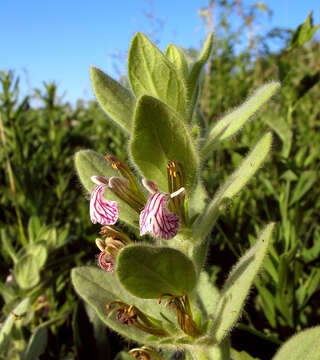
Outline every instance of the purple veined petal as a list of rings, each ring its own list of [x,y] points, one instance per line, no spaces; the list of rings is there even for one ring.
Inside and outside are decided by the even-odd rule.
[[[90,217],[93,224],[98,223],[102,225],[111,225],[115,224],[118,218],[118,206],[116,201],[106,200],[103,195],[104,191],[108,188],[108,184],[99,184],[93,191],[91,195],[90,202]]]
[[[180,224],[180,219],[178,215],[174,213],[169,212],[167,208],[167,201],[170,195],[163,193],[155,193],[149,198],[144,210],[140,214],[140,236],[144,235],[148,232],[153,233],[157,237],[163,239],[168,239],[173,238],[177,234]]]
[[[157,191],[158,193],[158,184],[155,182],[151,180],[144,178],[143,177],[142,182],[143,186],[152,194],[156,193]]]
[[[102,269],[112,273],[114,272],[114,261],[112,257],[107,254],[104,251],[100,253],[98,257],[98,264]]]

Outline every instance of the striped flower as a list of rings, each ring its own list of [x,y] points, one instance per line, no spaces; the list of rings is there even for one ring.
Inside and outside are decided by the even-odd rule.
[[[114,272],[114,265],[115,263],[113,258],[105,252],[104,251],[100,253],[98,257],[98,264],[102,269],[112,273]]]
[[[91,194],[90,203],[90,216],[91,220],[94,224],[98,223],[102,225],[111,225],[115,224],[118,218],[118,206],[116,201],[106,200],[103,195],[105,190],[109,187],[109,179],[104,177],[98,176],[94,176],[90,179],[98,185]]]
[[[174,197],[185,191],[183,187],[172,194],[158,192],[158,188],[157,184],[144,178],[143,180],[143,184],[152,194],[148,200],[144,210],[140,214],[140,235],[143,236],[148,232],[154,234],[157,238],[166,239],[172,239],[178,232],[180,224],[180,219],[178,215],[169,211],[167,207],[169,199]]]

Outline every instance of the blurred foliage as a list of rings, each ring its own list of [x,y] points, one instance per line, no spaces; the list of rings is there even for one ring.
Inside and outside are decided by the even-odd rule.
[[[1,72],[0,83],[2,87],[0,95],[1,122],[0,177],[1,278],[0,280],[2,311],[6,324],[13,316],[17,315],[16,328],[2,326],[0,333],[0,354],[6,359],[34,359],[45,350],[45,359],[55,359],[74,354],[88,358],[90,354],[99,352],[94,343],[93,334],[102,339],[106,336],[106,328],[99,335],[96,330],[101,324],[87,312],[74,294],[69,281],[69,272],[74,265],[89,262],[94,263],[95,255],[87,244],[95,240],[95,230],[88,218],[88,203],[81,197],[81,189],[74,170],[73,155],[76,149],[91,148],[101,152],[111,152],[121,157],[126,157],[126,138],[118,128],[109,124],[103,112],[94,101],[86,105],[80,100],[74,109],[59,96],[56,83],[44,83],[42,89],[36,89],[34,93],[24,98],[19,98],[19,80],[12,71]],[[30,304],[25,308],[21,319],[15,311],[18,304],[26,298],[30,298]],[[87,345],[82,344],[79,335],[91,338]],[[43,348],[34,350],[34,346],[40,341],[44,341]],[[32,100],[40,105],[37,107],[30,106]],[[14,340],[14,346],[10,345],[9,339]],[[74,335],[66,338],[66,332]]]
[[[248,47],[240,53],[236,51],[237,40],[243,33],[230,33],[230,11],[237,11],[230,4],[225,9],[217,29],[226,30],[229,35],[216,39],[216,46],[202,92],[201,108],[208,120],[208,127],[226,111],[242,103],[258,86],[271,80],[280,80],[282,84],[280,91],[266,107],[256,115],[245,131],[232,139],[217,150],[206,163],[207,177],[206,187],[211,194],[242,159],[263,128],[271,128],[275,135],[273,151],[264,171],[258,174],[254,182],[244,191],[223,216],[212,236],[212,255],[207,266],[213,265],[212,272],[214,277],[225,278],[226,259],[232,265],[232,257],[238,258],[254,239],[261,224],[271,221],[277,222],[274,244],[263,273],[256,281],[255,297],[251,298],[238,333],[240,339],[245,331],[253,332],[262,339],[267,334],[274,336],[275,342],[284,340],[297,331],[320,322],[320,313],[316,304],[320,294],[320,248],[319,201],[320,189],[317,182],[320,174],[319,130],[320,124],[319,96],[320,84],[319,42],[310,40],[318,27],[313,27],[311,15],[288,39],[287,32],[277,30],[277,35],[285,39],[282,49],[274,54],[267,46],[268,37],[255,39],[253,33]],[[262,352],[269,359],[274,351],[270,343],[270,354]],[[262,356],[253,345],[252,355]],[[246,21],[250,16],[251,26],[254,21],[254,16],[244,15]]]
[[[267,34],[255,33],[262,16],[271,16],[270,10],[261,2],[246,8],[241,1],[211,1],[200,13],[208,29],[215,29],[215,45],[212,58],[204,78],[200,107],[209,127],[226,111],[239,105],[262,83],[278,79],[282,82],[282,89],[266,107],[257,114],[246,130],[217,149],[204,165],[206,173],[205,186],[211,195],[239,163],[264,128],[271,128],[275,135],[274,148],[266,167],[236,200],[220,220],[212,236],[210,257],[205,265],[210,269],[212,276],[222,281],[227,275],[229,268],[254,239],[261,225],[271,221],[278,222],[273,245],[263,273],[256,281],[254,290],[241,322],[233,337],[234,347],[243,350],[244,346],[252,356],[269,359],[279,344],[295,332],[320,323],[320,311],[317,305],[320,293],[320,190],[318,183],[320,168],[320,98],[320,43],[312,38],[316,30],[312,23],[312,15],[295,31],[275,28]],[[81,190],[73,165],[73,154],[80,149],[89,148],[103,153],[110,152],[126,160],[127,140],[119,128],[109,122],[94,100],[86,103],[80,100],[73,107],[62,99],[55,83],[46,83],[25,97],[19,95],[19,80],[12,71],[2,71],[0,77],[1,146],[0,151],[0,196],[1,276],[0,281],[2,314],[0,336],[0,359],[112,359],[127,345],[106,330],[97,317],[74,293],[69,280],[70,269],[76,265],[95,262],[94,243],[96,229],[89,221],[88,204],[81,195]],[[231,22],[235,14],[239,22],[236,28]],[[281,49],[273,51],[275,41]],[[195,54],[196,49],[189,49],[189,55]],[[126,358],[122,351],[117,358]],[[253,333],[256,341],[248,340]]]

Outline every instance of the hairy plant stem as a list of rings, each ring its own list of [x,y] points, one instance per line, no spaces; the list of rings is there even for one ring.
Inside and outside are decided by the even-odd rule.
[[[196,351],[192,350],[186,352],[186,358],[192,360],[230,360],[230,348],[231,348],[230,344],[229,337],[227,337],[218,345],[212,346],[208,345],[201,348],[197,348]]]

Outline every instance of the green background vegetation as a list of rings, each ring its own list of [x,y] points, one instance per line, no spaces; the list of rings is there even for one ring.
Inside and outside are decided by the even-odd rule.
[[[220,219],[211,237],[210,254],[205,266],[212,278],[222,284],[231,267],[255,239],[261,226],[269,222],[277,222],[273,244],[263,272],[256,280],[241,320],[231,335],[233,347],[263,359],[269,359],[275,352],[279,345],[296,332],[320,323],[319,296],[320,292],[320,189],[318,181],[320,173],[320,43],[311,39],[314,33],[309,16],[304,25],[295,31],[275,29],[264,38],[253,37],[246,48],[235,52],[237,42],[259,17],[259,9],[242,14],[243,24],[237,29],[231,29],[228,19],[234,9],[226,2],[222,2],[219,20],[215,30],[214,48],[211,60],[204,77],[200,107],[205,115],[205,122],[209,126],[230,109],[239,105],[260,85],[271,80],[281,80],[282,88],[245,129],[241,134],[222,144],[205,163],[205,187],[211,195],[239,163],[264,129],[272,129],[275,135],[273,150],[263,169],[237,198]],[[96,249],[94,244],[97,228],[89,220],[89,207],[74,170],[73,156],[76,151],[87,148],[103,153],[112,153],[126,161],[127,137],[110,122],[95,101],[84,104],[80,99],[74,107],[62,100],[55,83],[48,83],[23,98],[19,94],[19,79],[11,71],[0,74],[1,145],[0,152],[0,197],[1,273],[0,284],[2,315],[2,329],[0,335],[0,358],[7,359],[58,359],[112,359],[129,344],[109,331],[75,293],[70,283],[70,271],[74,266],[95,263]],[[275,53],[270,50],[268,45],[273,38],[282,38],[283,48]],[[28,310],[22,318],[13,320],[17,305]],[[210,5],[202,15],[207,26],[210,27]],[[30,306],[20,302],[27,297],[31,299]],[[190,49],[190,55],[198,53],[196,49]],[[35,100],[41,105],[34,107]]]

